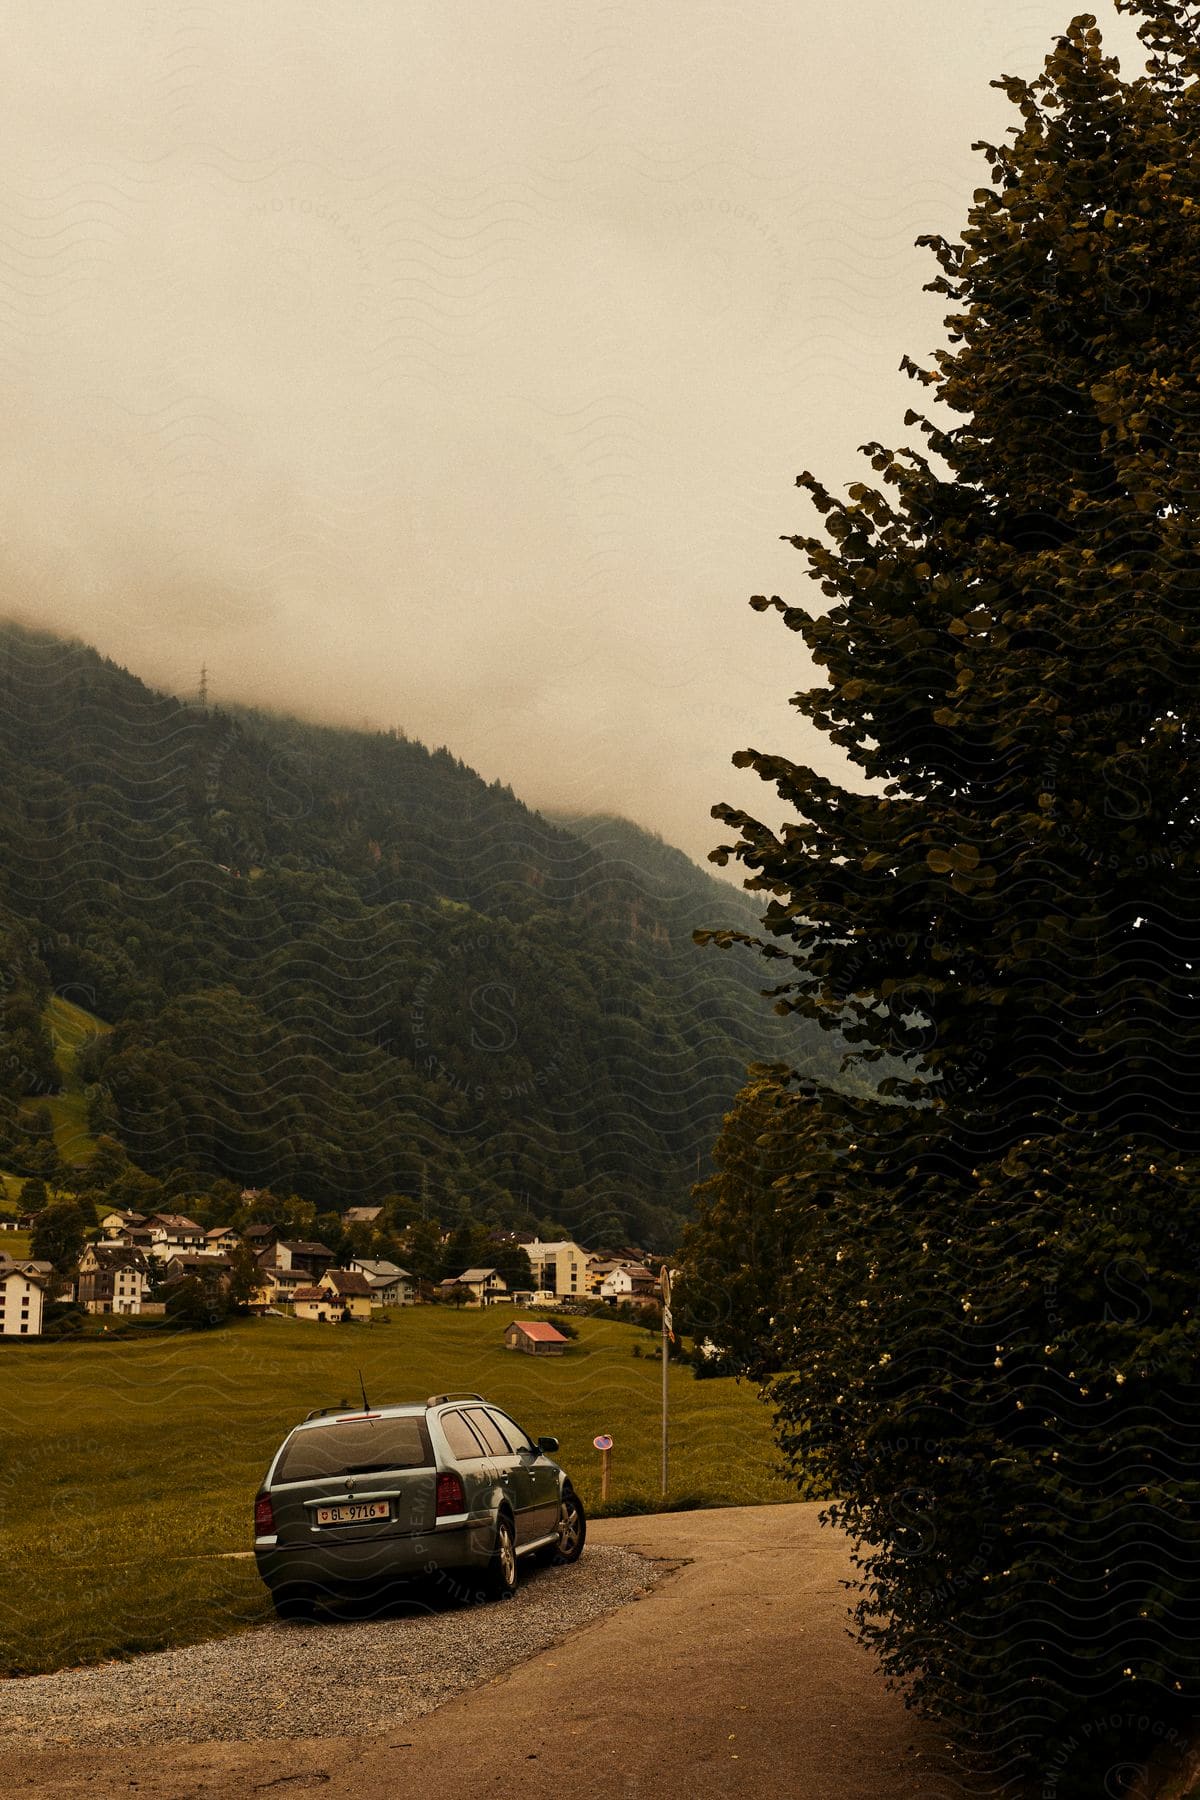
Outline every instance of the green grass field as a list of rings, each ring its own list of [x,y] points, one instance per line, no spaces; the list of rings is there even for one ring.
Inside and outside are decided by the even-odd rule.
[[[565,1357],[543,1360],[504,1350],[501,1337],[512,1312],[414,1308],[393,1313],[386,1325],[329,1327],[282,1318],[244,1321],[218,1333],[116,1337],[4,1346],[5,1449],[0,1468],[0,1552],[11,1575],[0,1608],[0,1673],[32,1673],[221,1635],[271,1616],[252,1561],[222,1557],[250,1546],[252,1501],[271,1454],[287,1429],[314,1406],[358,1402],[359,1366],[372,1404],[457,1388],[478,1390],[506,1407],[532,1432],[559,1436],[561,1457],[590,1512],[599,1506],[599,1458],[591,1439],[603,1431],[614,1437],[610,1509],[658,1509],[661,1365],[631,1353],[653,1343],[646,1331],[602,1319],[579,1319],[579,1340]],[[668,1504],[742,1504],[796,1499],[796,1490],[777,1473],[768,1412],[749,1387],[726,1380],[697,1382],[686,1368],[671,1370],[672,1448]]]
[[[109,1031],[112,1027],[80,1007],[55,994],[48,1002],[43,1015],[54,1045],[55,1059],[65,1081],[62,1092],[45,1100],[53,1119],[56,1148],[65,1163],[89,1162],[95,1151],[95,1141],[87,1124],[85,1090],[76,1072],[76,1060],[81,1045],[92,1036]]]

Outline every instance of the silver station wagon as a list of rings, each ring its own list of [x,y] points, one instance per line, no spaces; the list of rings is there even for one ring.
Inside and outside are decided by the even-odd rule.
[[[586,1530],[585,1512],[564,1471],[552,1458],[559,1445],[553,1436],[532,1440],[508,1414],[476,1393],[456,1393],[375,1409],[321,1409],[293,1429],[276,1452],[255,1503],[256,1563],[281,1618],[309,1618],[321,1601],[356,1597],[383,1604],[416,1578],[440,1582],[452,1599],[503,1598],[516,1590],[519,1561],[527,1556],[540,1563],[575,1562],[583,1550]]]

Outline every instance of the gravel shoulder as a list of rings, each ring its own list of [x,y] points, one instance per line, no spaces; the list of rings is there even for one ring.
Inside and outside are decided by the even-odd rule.
[[[170,1743],[247,1742],[386,1733],[483,1684],[646,1592],[666,1567],[624,1547],[589,1545],[578,1564],[542,1570],[522,1568],[522,1581],[513,1600],[487,1605],[447,1606],[420,1600],[375,1620],[329,1618],[317,1624],[275,1623],[229,1637],[97,1667],[0,1682],[0,1739],[7,1750],[23,1744],[31,1749],[152,1746]]]
[[[515,1790],[532,1800],[747,1800],[963,1800],[964,1788],[936,1733],[916,1722],[847,1629],[848,1544],[819,1524],[819,1502],[592,1520],[583,1559],[575,1567],[532,1574],[516,1600],[503,1605],[353,1627],[274,1627],[109,1669],[38,1678],[0,1686],[0,1789],[8,1800],[224,1800],[231,1796],[318,1794],[328,1800],[443,1800],[447,1791]],[[35,1718],[24,1697],[69,1681]],[[341,1653],[380,1632],[381,1654]]]

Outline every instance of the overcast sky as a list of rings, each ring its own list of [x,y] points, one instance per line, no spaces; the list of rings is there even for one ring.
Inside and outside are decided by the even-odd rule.
[[[728,761],[747,742],[835,767],[786,702],[809,677],[798,638],[745,606],[754,591],[817,595],[781,534],[807,525],[793,476],[807,465],[835,486],[861,474],[854,447],[871,437],[899,443],[913,391],[896,364],[936,342],[943,303],[921,291],[934,266],[912,243],[920,231],[956,232],[985,167],[969,143],[1004,132],[1012,110],[987,84],[999,72],[1033,73],[1072,9],[1056,0],[780,0],[387,0],[8,0],[0,200],[0,353],[3,357],[1,572],[11,613],[78,634],[155,684],[194,693],[204,663],[212,697],[268,703],[327,719],[404,728],[548,808],[621,811],[702,859],[722,834],[707,815],[714,800],[770,808],[770,795]]]

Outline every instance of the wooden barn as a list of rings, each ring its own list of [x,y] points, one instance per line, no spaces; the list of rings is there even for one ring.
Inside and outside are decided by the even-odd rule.
[[[537,1355],[562,1355],[565,1351],[569,1340],[552,1325],[542,1322],[513,1321],[505,1328],[504,1339],[506,1348]]]

